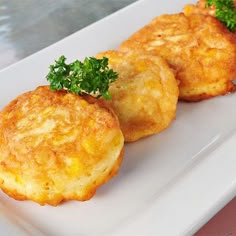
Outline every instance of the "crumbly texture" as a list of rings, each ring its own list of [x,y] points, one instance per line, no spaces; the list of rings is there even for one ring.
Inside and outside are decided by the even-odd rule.
[[[109,92],[111,93],[112,101],[103,101],[111,105],[118,117],[123,134],[126,142],[132,142],[144,137],[160,132],[169,126],[175,118],[179,91],[176,79],[173,72],[162,57],[147,55],[140,53],[124,53],[112,50],[96,55],[100,58],[105,57],[109,58],[109,66],[119,73],[119,77],[115,82],[110,84]]]
[[[0,114],[0,186],[3,191],[10,196],[18,200],[32,200],[42,205],[46,204],[57,205],[61,202],[67,200],[78,200],[82,201],[90,199],[95,193],[97,187],[106,182],[117,173],[121,163],[123,155],[124,138],[119,126],[118,120],[113,112],[107,105],[96,99],[89,96],[78,96],[65,91],[55,92],[51,91],[48,86],[41,86],[35,90],[21,95],[7,105]]]
[[[134,34],[120,45],[119,50],[125,52],[141,50],[152,55],[159,55],[166,59],[170,66],[175,70],[176,78],[179,82],[179,88],[180,92],[179,99],[187,101],[197,101],[219,95],[223,95],[235,91],[236,87],[233,82],[236,77],[236,35],[232,33],[218,20],[210,15],[196,14],[191,14],[187,16],[183,13],[176,14],[162,15],[154,19],[148,24]]]

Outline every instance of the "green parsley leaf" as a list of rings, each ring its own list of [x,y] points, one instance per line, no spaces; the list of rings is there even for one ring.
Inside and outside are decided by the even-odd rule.
[[[213,5],[216,7],[216,18],[217,18],[226,25],[227,28],[232,32],[236,30],[236,8],[233,0],[206,0],[206,7],[209,7]]]
[[[102,96],[106,99],[110,99],[111,96],[108,90],[109,88],[109,84],[115,81],[118,77],[118,73],[117,73],[108,67],[108,58],[104,57],[102,59],[98,59],[94,57],[85,58],[84,62],[79,61],[77,60],[69,64],[66,64],[66,59],[64,55],[57,60],[56,60],[54,65],[50,65],[50,70],[46,77],[50,84],[50,88],[55,91],[64,89],[70,92],[77,94],[81,94],[85,93],[90,94],[98,98]]]

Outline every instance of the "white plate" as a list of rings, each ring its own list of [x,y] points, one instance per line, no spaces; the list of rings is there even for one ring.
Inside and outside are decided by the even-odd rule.
[[[125,158],[118,176],[98,190],[94,198],[86,202],[78,202],[72,201],[56,207],[46,206],[40,206],[35,203],[27,201],[21,202],[12,199],[0,192],[2,205],[0,217],[1,221],[1,235],[30,235],[65,236],[80,235],[99,236],[114,235],[118,236],[143,235],[153,236],[160,235],[191,235],[232,198],[236,192],[236,157],[235,153],[236,133],[236,109],[234,109],[236,102],[236,94],[232,94],[197,103],[179,103],[177,117],[172,126],[161,134],[150,137],[126,146]],[[70,60],[77,58],[82,59],[86,56],[91,56],[98,52],[116,47],[122,41],[135,31],[159,14],[179,12],[189,0],[169,0],[165,1],[149,0],[142,0],[94,24],[0,72],[0,110],[12,99],[23,92],[24,92],[46,83],[45,76],[48,71],[48,65],[63,54]]]

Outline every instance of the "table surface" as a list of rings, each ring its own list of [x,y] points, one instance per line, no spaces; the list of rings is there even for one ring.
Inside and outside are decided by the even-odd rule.
[[[97,1],[91,0],[36,0],[26,0],[22,1],[16,0],[0,0],[0,69],[4,68],[38,51],[96,21],[122,8],[131,3],[135,2],[137,0],[101,0]],[[201,229],[197,232],[196,236],[236,236],[236,198],[235,198]]]

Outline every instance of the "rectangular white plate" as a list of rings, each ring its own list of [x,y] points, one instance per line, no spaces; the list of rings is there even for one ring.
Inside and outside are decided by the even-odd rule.
[[[1,235],[16,235],[79,236],[134,235],[138,236],[171,235],[191,235],[232,198],[236,192],[236,157],[235,153],[236,133],[236,109],[234,109],[236,102],[236,94],[232,94],[197,103],[179,103],[177,117],[172,126],[162,133],[142,140],[132,144],[126,145],[124,161],[118,176],[100,189],[92,200],[85,202],[68,202],[57,207],[41,206],[29,201],[21,202],[12,199],[0,192],[2,205],[0,217],[1,221]],[[168,0],[164,1],[150,0],[141,0],[118,12],[33,55],[10,67],[0,72],[0,110],[12,99],[24,92],[46,83],[45,76],[48,71],[48,66],[63,53],[70,61],[77,58],[82,59],[86,56],[92,56],[101,51],[115,48],[132,33],[147,23],[154,17],[163,13],[172,13],[179,12],[185,4],[195,1],[185,0]]]

